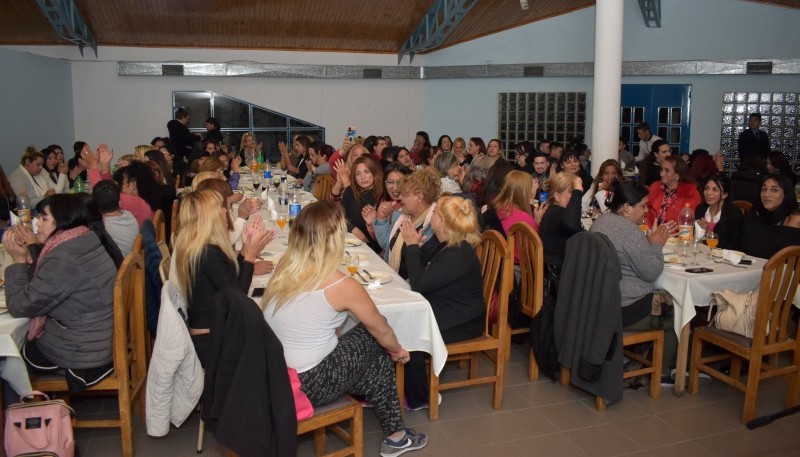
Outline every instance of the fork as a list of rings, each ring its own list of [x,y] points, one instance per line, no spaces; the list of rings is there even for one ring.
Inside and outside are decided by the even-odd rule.
[[[365,269],[362,270],[369,278],[374,280],[375,278]]]

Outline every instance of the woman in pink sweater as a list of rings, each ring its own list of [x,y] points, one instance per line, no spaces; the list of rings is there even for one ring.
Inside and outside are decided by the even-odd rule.
[[[491,204],[502,226],[504,232],[507,234],[512,225],[518,222],[525,222],[538,232],[539,222],[544,212],[544,205],[532,210],[539,181],[533,179],[531,175],[523,171],[515,170],[507,174],[500,192]],[[515,263],[518,263],[518,257],[515,249]]]

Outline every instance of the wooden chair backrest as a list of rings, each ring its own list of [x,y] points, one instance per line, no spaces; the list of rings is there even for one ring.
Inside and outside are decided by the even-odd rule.
[[[763,268],[760,284],[758,301],[752,342],[754,351],[763,346],[783,342],[790,338],[800,337],[800,329],[797,330],[796,335],[788,335],[788,323],[791,312],[792,304],[797,292],[800,281],[800,246],[791,246],[783,249],[771,257]]]
[[[512,254],[516,251],[518,257],[520,270],[520,295],[522,308],[528,312],[530,316],[535,316],[541,308],[543,301],[543,286],[544,274],[543,245],[541,239],[532,226],[524,222],[517,222],[511,226],[508,232],[509,249]]]
[[[334,184],[334,180],[332,175],[328,174],[323,174],[315,177],[315,180],[313,190],[314,195],[317,200],[321,200],[328,199],[330,196],[332,188]]]
[[[172,206],[171,223],[171,231],[170,238],[174,237],[178,231],[179,227],[179,206],[180,200],[176,198],[173,202]]]
[[[154,212],[153,223],[155,228],[156,238],[157,242],[166,241],[165,224],[165,215],[163,210],[159,209]]]
[[[124,260],[118,271],[114,288],[114,320],[113,355],[115,372],[121,386],[128,386],[132,389],[131,402],[139,391],[143,391],[146,380],[146,341],[144,263],[142,256],[133,250]]]
[[[141,234],[140,234],[135,238],[132,249],[131,253],[136,253],[142,257],[144,259],[143,238]]]
[[[513,257],[505,238],[498,232],[494,230],[487,230],[482,233],[480,242],[476,248],[477,255],[481,264],[484,298],[487,308],[485,324],[485,334],[489,334],[491,330],[490,315],[491,300],[493,292],[497,291],[500,304],[498,307],[497,322],[507,322],[507,311],[508,299],[511,292],[513,279]],[[505,325],[499,327],[504,330]]]
[[[737,201],[732,201],[731,203],[738,208],[739,208],[743,215],[747,214],[751,211],[753,206],[750,202],[742,200],[735,200]]]

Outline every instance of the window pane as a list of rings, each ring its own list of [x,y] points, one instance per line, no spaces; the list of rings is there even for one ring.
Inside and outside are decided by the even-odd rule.
[[[216,96],[214,100],[214,108],[215,118],[219,121],[222,128],[250,128],[249,107],[247,104],[222,96]]]
[[[669,122],[669,110],[668,108],[660,107],[658,110],[658,124],[668,124]]]
[[[637,124],[644,122],[644,108],[642,107],[635,107],[634,110],[634,120],[633,122]]]
[[[669,121],[673,124],[680,124],[681,122],[682,109],[679,107],[674,107],[672,108],[671,117],[671,121]]]
[[[631,141],[631,130],[632,130],[630,126],[623,126],[620,131],[620,136],[626,139],[626,143]]]
[[[311,142],[318,141],[321,137],[321,131],[317,130],[306,130],[294,129],[290,131],[291,138],[293,138],[301,134],[307,136]]]
[[[285,128],[287,125],[287,117],[282,115],[265,110],[253,107],[253,127],[257,129],[260,128]]]
[[[630,124],[632,121],[632,109],[629,107],[623,107],[622,110],[621,123],[626,124]]]
[[[670,130],[669,143],[680,143],[681,139],[681,128],[679,127],[671,127]]]
[[[657,136],[660,138],[664,139],[668,139],[668,128],[666,127],[658,127],[657,132]]]
[[[188,128],[204,128],[206,118],[211,117],[210,100],[210,93],[206,92],[174,92],[174,100],[175,108],[183,107],[188,110],[190,114],[190,118]]]

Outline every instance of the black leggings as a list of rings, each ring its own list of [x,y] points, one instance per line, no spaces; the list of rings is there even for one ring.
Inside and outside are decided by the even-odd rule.
[[[373,403],[374,411],[386,437],[405,428],[401,414],[397,391],[394,364],[388,354],[367,331],[363,325],[359,324],[339,338],[336,348],[315,367],[299,374],[303,392],[305,392],[313,406],[318,407],[334,402],[346,393],[367,397]]]

